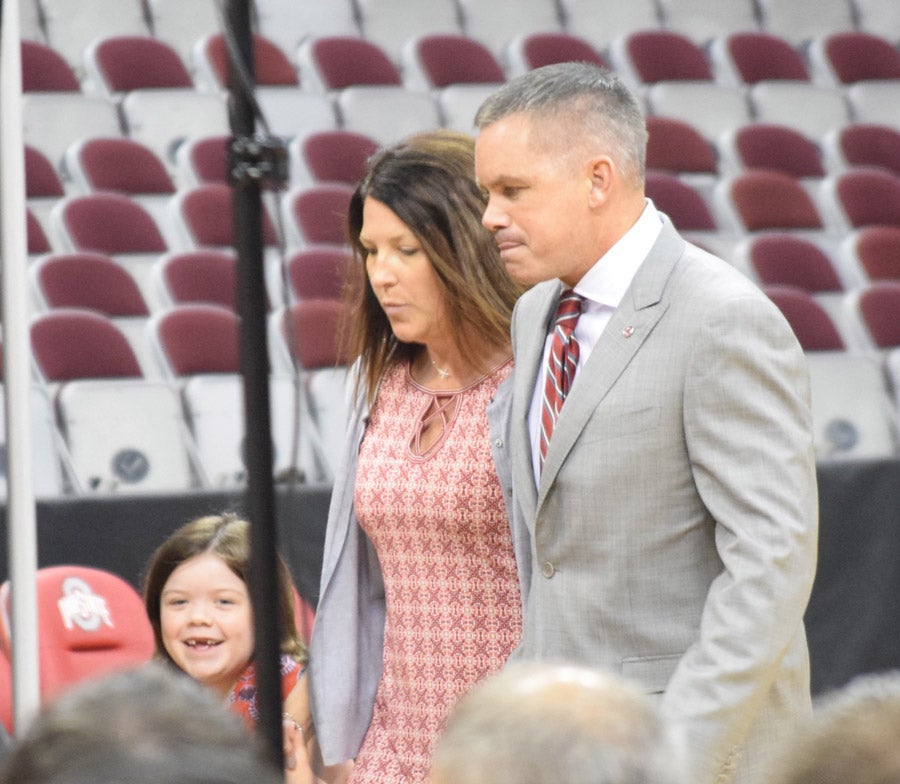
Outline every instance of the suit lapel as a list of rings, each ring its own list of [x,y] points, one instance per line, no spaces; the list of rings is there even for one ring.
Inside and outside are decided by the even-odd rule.
[[[665,285],[686,244],[667,222],[651,251],[639,268],[632,283],[578,375],[562,409],[545,459],[534,510],[536,514],[564,461],[585,427],[588,420],[636,353],[640,349],[667,308],[667,303],[663,296]],[[550,308],[556,307],[554,298]]]
[[[549,281],[535,287],[518,301],[514,323],[520,326],[513,334],[515,363],[511,437],[512,441],[514,491],[529,527],[533,524],[537,493],[532,466],[532,456],[528,419],[531,399],[538,373],[543,371],[542,358],[545,339],[550,320],[554,314],[562,288],[558,281]]]

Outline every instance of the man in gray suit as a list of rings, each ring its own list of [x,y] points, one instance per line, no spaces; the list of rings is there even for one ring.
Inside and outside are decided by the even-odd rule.
[[[523,637],[515,658],[562,659],[613,670],[658,695],[663,715],[685,733],[689,747],[690,780],[699,784],[752,780],[780,732],[810,709],[808,650],[802,621],[816,568],[817,494],[806,363],[801,349],[781,313],[749,280],[720,259],[685,241],[644,195],[646,128],[638,103],[613,74],[584,63],[544,67],[507,82],[479,108],[475,172],[490,199],[482,222],[493,232],[510,276],[533,287],[518,302],[512,325],[516,365],[510,429],[514,529],[523,589]]]

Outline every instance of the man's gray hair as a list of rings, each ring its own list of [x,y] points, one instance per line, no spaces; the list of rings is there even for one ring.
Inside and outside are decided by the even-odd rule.
[[[647,138],[646,122],[641,106],[633,94],[612,71],[589,63],[569,62],[550,65],[532,70],[508,81],[482,103],[475,115],[475,127],[482,129],[514,114],[526,114],[537,123],[549,125],[556,133],[562,146],[567,147],[578,144],[578,136],[600,140],[608,147],[608,152],[623,170],[640,179],[644,178]]]

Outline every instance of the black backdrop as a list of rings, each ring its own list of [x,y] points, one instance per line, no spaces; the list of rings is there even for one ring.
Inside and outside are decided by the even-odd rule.
[[[813,692],[817,694],[844,684],[856,674],[900,667],[900,459],[883,461],[819,464],[820,524],[819,567],[806,617],[812,663]],[[139,588],[149,556],[172,530],[196,516],[228,510],[242,512],[241,492],[200,492],[179,496],[111,496],[39,501],[37,510],[39,566],[76,562],[115,571]],[[300,592],[315,606],[318,598],[318,584],[330,485],[303,485],[292,488],[277,488],[276,501],[279,550],[288,562]],[[4,509],[0,523],[0,580],[7,579],[7,539]]]

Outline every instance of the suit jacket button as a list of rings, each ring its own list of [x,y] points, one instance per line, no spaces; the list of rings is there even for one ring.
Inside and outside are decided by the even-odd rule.
[[[552,578],[555,572],[555,567],[553,563],[549,561],[545,561],[541,567],[541,575],[548,579]]]

